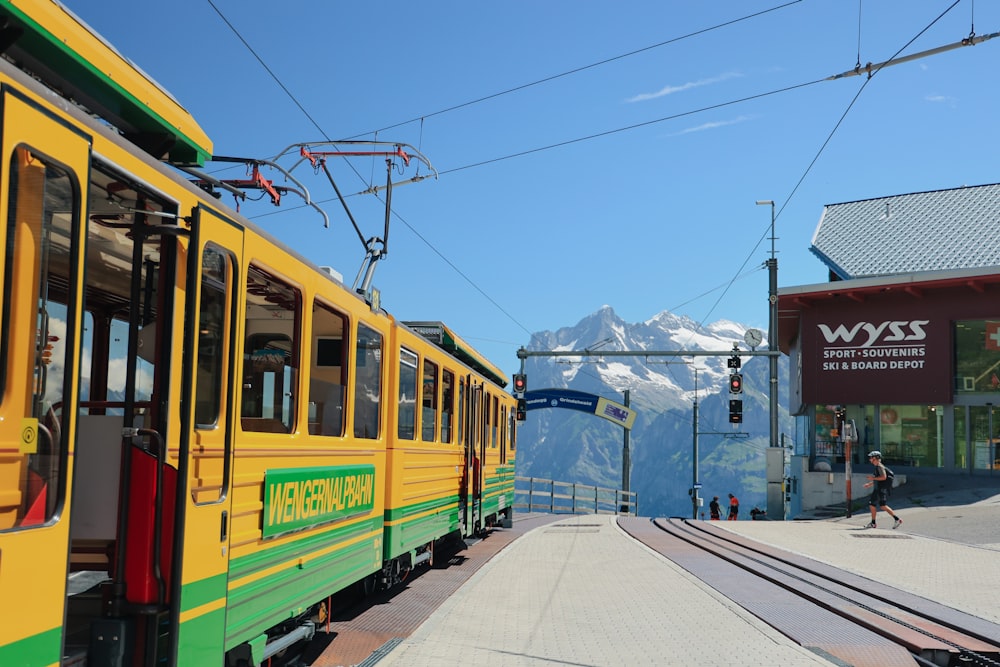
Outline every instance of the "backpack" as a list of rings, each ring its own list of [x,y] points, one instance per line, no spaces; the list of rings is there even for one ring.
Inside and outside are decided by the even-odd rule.
[[[880,483],[885,490],[891,493],[893,486],[894,475],[893,471],[889,468],[887,466],[883,465],[886,475],[886,479],[880,482]]]

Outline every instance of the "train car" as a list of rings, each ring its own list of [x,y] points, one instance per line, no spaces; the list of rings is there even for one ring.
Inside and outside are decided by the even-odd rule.
[[[458,384],[458,439],[462,446],[466,465],[462,475],[460,503],[463,534],[481,533],[493,525],[510,526],[512,519],[512,502],[514,491],[516,437],[515,400],[504,388],[506,381],[501,371],[483,357],[441,322],[405,322],[408,326],[456,360],[466,363],[473,371],[460,376]],[[421,410],[431,412],[432,406]],[[451,392],[451,386],[444,385]]]
[[[0,284],[0,594],[6,612],[0,628],[0,666],[257,665],[310,634],[327,614],[333,594],[352,586],[388,586],[432,556],[435,543],[450,536],[469,536],[510,520],[516,426],[503,376],[443,326],[437,342],[394,319],[372,300],[264,233],[178,169],[200,167],[212,157],[212,143],[181,105],[56,1],[0,1],[0,242],[5,250]]]
[[[434,541],[450,534],[469,536],[484,533],[491,525],[511,525],[514,478],[515,428],[512,397],[501,389],[505,381],[501,373],[440,322],[408,322],[394,330],[394,379],[395,413],[389,433],[385,559],[394,569],[382,577],[389,584],[413,564],[431,559]]]

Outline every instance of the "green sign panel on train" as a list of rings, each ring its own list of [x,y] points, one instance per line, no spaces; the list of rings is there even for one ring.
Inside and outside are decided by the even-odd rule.
[[[265,477],[262,536],[269,537],[372,510],[374,506],[375,488],[375,469],[373,465],[268,470]]]

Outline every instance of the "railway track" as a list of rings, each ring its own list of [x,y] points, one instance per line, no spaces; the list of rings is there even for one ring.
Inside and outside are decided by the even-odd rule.
[[[641,519],[629,517],[618,520],[625,531],[674,562],[802,646],[847,665],[880,667],[906,665],[953,667],[970,665],[1000,667],[1000,625],[993,623],[896,588],[717,528],[710,523],[680,519]]]

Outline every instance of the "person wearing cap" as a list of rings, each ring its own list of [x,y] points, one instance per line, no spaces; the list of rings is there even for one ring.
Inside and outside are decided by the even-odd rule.
[[[876,517],[877,509],[880,508],[888,513],[894,520],[893,530],[902,524],[902,520],[892,510],[887,503],[891,482],[888,477],[885,467],[882,463],[882,454],[876,449],[868,454],[869,462],[875,466],[874,474],[866,476],[869,481],[864,484],[864,488],[874,487],[869,500],[869,507],[871,514],[871,521],[865,528],[876,528]]]

